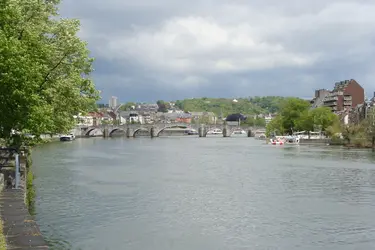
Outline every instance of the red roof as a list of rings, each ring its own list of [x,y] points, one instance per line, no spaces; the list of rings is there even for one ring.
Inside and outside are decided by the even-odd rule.
[[[100,118],[102,118],[104,116],[103,113],[97,112],[89,112],[88,115],[89,116]]]

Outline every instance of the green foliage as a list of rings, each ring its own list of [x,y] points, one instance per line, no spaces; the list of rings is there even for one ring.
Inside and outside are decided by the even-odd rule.
[[[364,130],[364,127],[359,124],[353,124],[351,125],[346,125],[342,127],[342,135],[344,140],[349,144],[351,144],[352,140],[359,134],[363,134]]]
[[[325,131],[328,127],[332,126],[336,126],[339,124],[339,120],[338,116],[333,113],[332,112],[330,108],[326,107],[321,107],[310,110],[311,121],[315,126],[319,126],[321,131]]]
[[[266,125],[266,123],[264,118],[260,118],[260,117],[255,118],[252,116],[248,117],[247,118],[245,121],[241,121],[241,126],[250,126],[265,127]]]
[[[260,97],[256,96],[258,97],[252,97],[250,98],[250,102],[258,106],[262,109],[268,111],[268,113],[276,113],[280,110],[280,106],[282,102],[287,98],[283,97],[275,96],[270,96]]]
[[[267,129],[267,136],[276,131],[281,134],[290,133],[293,131],[324,131],[328,130],[331,135],[335,134],[340,132],[339,121],[338,117],[327,107],[321,107],[314,109],[310,109],[310,104],[306,101],[301,99],[295,98],[288,98],[282,102],[280,111],[279,115],[268,124]]]
[[[169,107],[170,109],[170,104],[167,102],[162,101],[164,100],[159,100],[158,99],[157,104],[159,108],[158,111],[161,112],[165,113],[168,112]]]
[[[184,102],[179,100],[178,99],[175,103],[175,106],[181,110],[184,110]]]
[[[34,207],[35,201],[35,190],[33,184],[34,176],[30,168],[27,172],[26,183],[26,204],[31,214],[33,214]]]
[[[231,114],[237,113],[241,113],[247,115],[263,114],[268,113],[273,113],[279,111],[279,101],[286,98],[280,97],[257,97],[246,99],[248,98],[240,98],[236,100],[239,101],[234,103],[232,99],[222,98],[197,98],[181,100],[176,100],[175,105],[181,109],[187,112],[191,111],[202,112],[212,112],[219,117],[223,118]]]
[[[371,139],[373,145],[375,142],[375,108],[373,108],[368,112],[367,117],[363,123],[364,129],[365,132],[367,137]],[[374,144],[373,146],[375,146]]]
[[[127,102],[127,103],[121,106],[120,109],[122,111],[127,111],[131,110],[132,106],[136,106],[137,105],[133,102]]]
[[[3,222],[0,218],[0,250],[6,250],[7,248],[5,237],[3,230]]]
[[[12,129],[22,132],[26,131],[37,136],[49,132],[55,133],[66,132],[74,126],[75,122],[73,115],[92,109],[99,94],[89,76],[92,70],[93,59],[89,57],[89,52],[86,47],[86,43],[80,40],[77,35],[80,25],[78,20],[70,19],[59,19],[57,12],[57,5],[60,1],[18,0],[9,0],[2,3],[0,9],[0,136],[10,143]]]
[[[310,107],[310,103],[307,101],[297,98],[288,98],[281,103],[281,107],[280,114],[282,118],[282,125],[284,129],[285,130],[290,132],[297,129],[297,130],[301,129],[301,125],[299,121],[303,115],[304,115],[308,114],[306,113]]]
[[[268,137],[272,135],[273,134],[279,135],[283,135],[284,133],[283,121],[283,117],[280,115],[278,115],[270,121],[266,127],[266,136]]]

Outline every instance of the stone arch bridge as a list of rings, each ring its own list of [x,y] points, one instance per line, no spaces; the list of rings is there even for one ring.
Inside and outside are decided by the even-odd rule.
[[[237,128],[238,130],[238,125],[229,125],[225,124],[215,125],[208,125],[200,124],[200,125],[181,123],[174,123],[170,124],[146,124],[142,125],[138,124],[112,125],[104,125],[88,127],[79,127],[81,136],[92,136],[98,132],[105,137],[110,137],[116,132],[123,132],[128,137],[135,137],[139,131],[144,131],[148,132],[151,137],[158,137],[164,130],[174,128],[182,128],[187,130],[192,129],[198,131],[199,137],[206,137],[207,133],[215,129],[219,129],[223,131],[223,137],[229,137]],[[250,127],[241,129],[245,130],[249,137],[255,132],[256,128]]]

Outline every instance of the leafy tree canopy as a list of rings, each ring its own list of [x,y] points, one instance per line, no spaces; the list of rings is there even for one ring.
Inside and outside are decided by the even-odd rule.
[[[81,41],[77,35],[80,25],[79,21],[74,19],[60,19],[57,12],[58,0],[41,1],[37,0],[1,0],[0,5],[0,136],[8,141],[12,136],[10,131],[14,130],[22,132],[26,131],[35,135],[39,135],[48,132],[55,133],[67,131],[74,125],[73,115],[86,111],[94,106],[99,94],[89,76],[92,70],[93,59],[89,57],[89,53],[85,42]]]
[[[279,115],[268,124],[267,129],[267,133],[270,134],[276,130],[279,134],[291,133],[293,131],[326,131],[329,127],[329,131],[335,131],[335,128],[339,125],[339,120],[337,116],[330,109],[326,107],[321,107],[314,109],[310,109],[310,104],[306,101],[301,99],[295,98],[289,98],[282,103],[281,108]]]
[[[285,99],[284,97],[262,97],[240,98],[235,103],[233,99],[223,98],[209,98],[205,97],[203,98],[198,98],[179,100],[175,101],[175,105],[181,109],[185,111],[212,112],[218,116],[224,118],[231,114],[237,113],[241,113],[247,115],[254,115],[259,114],[274,113],[279,111],[281,101]]]

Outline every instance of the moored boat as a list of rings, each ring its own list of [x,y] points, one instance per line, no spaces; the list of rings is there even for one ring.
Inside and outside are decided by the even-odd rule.
[[[271,138],[270,141],[271,145],[284,145],[284,141],[280,139],[276,138]]]
[[[288,136],[284,137],[278,137],[272,138],[270,139],[270,143],[273,145],[298,145],[300,141],[299,137],[293,136]]]
[[[60,141],[73,141],[75,139],[75,135],[73,134],[70,134],[66,135],[61,135],[60,137]]]

